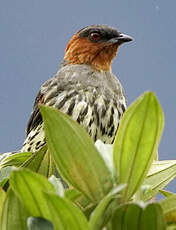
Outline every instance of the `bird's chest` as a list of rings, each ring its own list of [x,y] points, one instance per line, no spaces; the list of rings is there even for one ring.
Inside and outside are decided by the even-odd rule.
[[[85,129],[93,139],[95,141],[100,138],[104,143],[113,143],[117,129],[124,109],[121,102],[115,98],[108,98],[107,95],[97,93],[96,89],[90,88],[86,88],[88,89],[83,89],[78,91],[72,90],[68,92],[64,91],[57,96],[54,105],[56,108],[72,117],[73,120],[77,121],[80,125],[84,127]]]

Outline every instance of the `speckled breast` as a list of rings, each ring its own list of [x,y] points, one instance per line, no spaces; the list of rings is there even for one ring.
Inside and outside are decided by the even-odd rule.
[[[39,103],[54,107],[67,114],[85,128],[85,129],[93,139],[95,141],[99,139],[106,143],[113,143],[119,124],[119,122],[126,108],[126,102],[122,86],[116,76],[109,72],[101,72],[93,70],[89,65],[68,65],[62,66],[57,74],[42,85],[35,102],[33,111],[27,127],[27,137],[23,146],[22,151],[38,151],[45,143],[45,134],[43,129],[42,118],[39,111]]]
[[[44,104],[55,107],[61,111],[67,114],[72,117],[72,119],[76,121],[85,128],[94,141],[101,139],[105,143],[112,143],[114,139],[120,120],[126,108],[126,103],[122,87],[118,79],[111,73],[107,72],[103,72],[93,71],[89,66],[85,65],[70,65],[62,68],[51,82],[49,82],[44,86],[43,91],[47,92],[45,97]]]

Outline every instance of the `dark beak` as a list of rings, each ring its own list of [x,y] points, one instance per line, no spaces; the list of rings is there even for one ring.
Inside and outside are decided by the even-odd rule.
[[[125,42],[129,42],[133,40],[134,39],[130,36],[125,34],[120,34],[118,38],[118,41]]]
[[[134,39],[130,36],[125,34],[120,33],[118,37],[113,38],[108,41],[110,44],[119,44],[119,45],[123,43],[132,41]]]

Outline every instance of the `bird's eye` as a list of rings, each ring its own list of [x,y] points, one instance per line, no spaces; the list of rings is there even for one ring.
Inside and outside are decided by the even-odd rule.
[[[91,33],[90,36],[93,41],[98,41],[99,40],[101,36],[98,32],[93,32],[95,33]]]

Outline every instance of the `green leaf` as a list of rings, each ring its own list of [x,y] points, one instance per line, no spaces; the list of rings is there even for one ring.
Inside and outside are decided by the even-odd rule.
[[[52,175],[54,173],[55,169],[55,165],[53,161],[52,157],[49,151],[47,151],[47,146],[45,146],[37,152],[33,153],[28,152],[24,153],[6,154],[6,157],[3,157],[0,162],[0,168],[4,168],[10,166],[23,167],[31,169],[31,170],[39,173],[44,175],[48,177]]]
[[[127,186],[125,185],[120,185],[115,188],[107,195],[102,199],[96,208],[93,212],[90,219],[89,224],[91,229],[94,230],[101,230],[106,225],[110,218],[111,218],[114,207],[114,203],[115,203],[115,205],[116,209],[118,205],[117,198],[117,194],[123,190]],[[113,203],[114,200],[115,202]]]
[[[114,164],[118,175],[119,183],[126,184],[128,185],[124,192],[123,201],[129,200],[132,196],[137,190],[142,183],[151,165],[154,158],[155,158],[164,124],[164,119],[162,110],[155,96],[152,92],[148,92],[141,96],[128,108],[123,117],[118,130],[114,145]]]
[[[4,153],[0,153],[0,165],[2,161],[6,158],[14,154],[16,152],[8,152]]]
[[[176,224],[176,196],[175,194],[170,196],[169,196],[164,199],[160,201],[159,202],[159,203],[161,206],[163,210],[164,215],[167,222],[170,223],[175,222]]]
[[[41,174],[46,176],[47,177],[51,176],[54,172],[55,168],[55,164],[54,163],[51,155],[49,151],[48,150],[47,146],[45,146],[37,152],[33,153],[31,157],[30,157],[23,163],[21,167],[24,167],[29,169],[35,172],[37,172]]]
[[[47,150],[47,147],[45,146],[37,152],[33,153],[22,165],[21,167],[27,168],[35,172],[38,172],[42,161],[44,157]]]
[[[0,229],[3,230],[28,230],[26,223],[28,216],[29,218],[29,213],[14,193],[10,188],[7,193],[7,198],[6,196],[5,202],[3,206],[2,215],[0,223]]]
[[[5,191],[1,188],[0,189],[0,222],[1,224],[1,219],[3,207],[5,201],[6,195]]]
[[[160,205],[156,203],[152,203],[150,204],[149,204],[144,208],[141,219],[141,223],[140,230],[165,230],[165,223],[162,210]]]
[[[76,199],[80,197],[80,195],[81,195],[83,194],[75,189],[71,188],[66,190],[65,189],[65,194],[64,194],[66,198],[74,202]]]
[[[27,221],[27,225],[29,230],[54,230],[53,226],[51,222],[43,218],[39,217],[29,217]]]
[[[0,169],[1,169],[8,166],[14,166],[18,167],[22,165],[31,155],[32,157],[32,153],[30,152],[26,152],[22,153],[17,153],[9,154],[0,161]]]
[[[74,186],[77,189],[85,194],[88,198],[94,202],[99,201],[103,196],[109,192],[112,187],[112,178],[110,173],[103,160],[97,151],[92,141],[84,129],[66,115],[55,109],[50,107],[41,106],[41,112],[44,122],[44,127],[46,135],[46,138],[49,149],[53,155],[57,166],[61,174],[67,182]]]
[[[0,187],[3,188],[7,185],[5,184],[8,184],[8,178],[4,178],[0,183]]]
[[[51,221],[54,225],[55,230],[60,229],[58,230],[64,229],[63,226],[72,226],[72,229],[88,229],[88,224],[84,216],[79,209],[74,206],[71,202],[56,195],[53,193],[56,193],[54,186],[43,176],[30,171],[26,169],[22,169],[17,171],[13,171],[10,178],[10,183],[14,191],[18,196],[32,216],[36,217],[40,216],[45,218]],[[44,191],[51,193],[49,194],[45,194]]]
[[[176,177],[176,160],[167,160],[163,161],[157,161],[153,162],[146,179],[145,178],[144,184],[150,186],[150,188],[149,192],[145,193],[143,197],[141,198],[145,201],[146,201],[157,195],[158,191],[165,187],[168,183]]]
[[[68,189],[66,190],[65,191],[65,197],[73,202],[79,207],[80,207],[82,211],[83,211],[86,216],[87,217],[88,217],[90,213],[89,213],[91,209],[95,207],[95,204],[94,204],[82,193],[75,189]]]
[[[175,194],[169,191],[163,190],[159,190],[160,193],[166,197],[168,197],[172,195],[176,195]]]
[[[62,198],[56,195],[52,194],[44,193],[46,201],[47,201],[48,209],[50,213],[50,221],[53,223],[54,227],[55,230],[65,230],[69,229],[74,230],[90,230],[88,223],[85,217],[79,208],[78,208],[74,205],[68,200],[64,198]]]
[[[172,224],[170,225],[171,224],[167,225],[167,226],[166,230],[176,230],[176,224]]]
[[[29,211],[31,216],[38,217],[36,216],[41,216],[45,218],[46,218],[50,215],[47,206],[46,201],[43,195],[43,191],[46,191],[56,193],[54,186],[42,175],[38,174],[35,173],[26,169],[20,169],[22,170],[17,170],[12,172],[10,179],[10,184],[12,188],[16,194],[24,204],[25,206]]]
[[[125,204],[117,209],[114,213],[114,215],[112,219],[112,229],[125,230],[131,229],[136,230],[142,230],[139,228],[138,227],[140,223],[140,217],[142,214],[142,207],[136,204]]]
[[[135,203],[130,203],[132,204],[127,204],[123,205],[116,210],[112,219],[112,229],[125,230],[130,230],[128,229],[137,230],[165,230],[165,224],[163,216],[161,207],[156,203],[148,204],[145,208],[142,202],[140,205]]]

